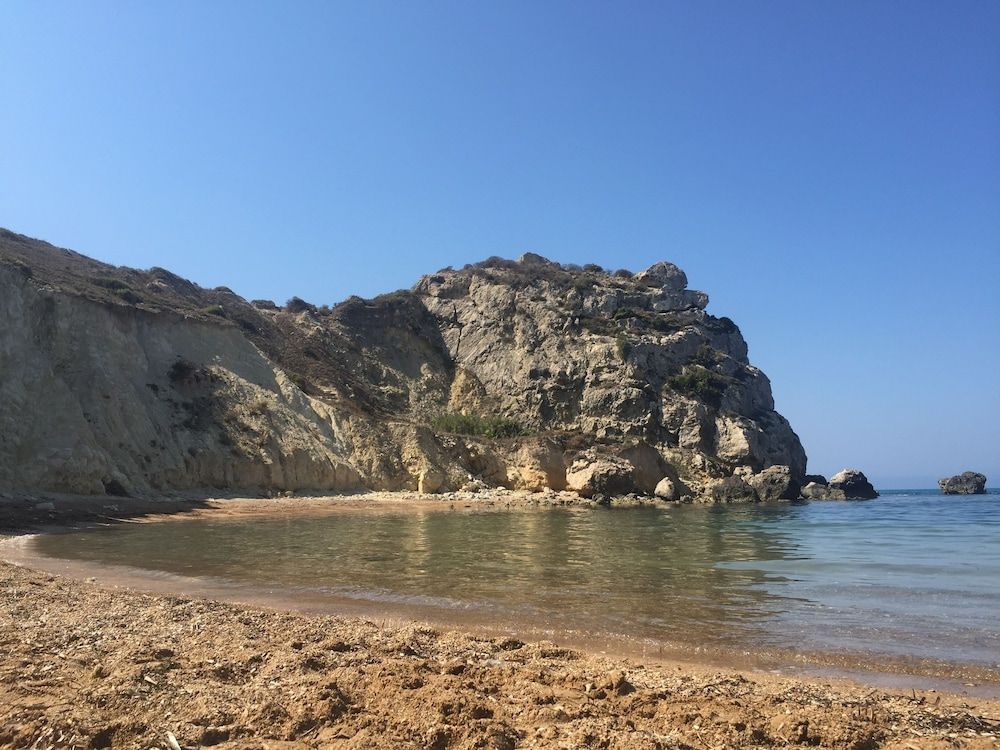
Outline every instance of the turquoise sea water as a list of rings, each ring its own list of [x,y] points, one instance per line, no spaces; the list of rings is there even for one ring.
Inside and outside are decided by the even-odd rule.
[[[152,524],[126,524],[37,537],[36,550],[47,555],[193,577],[336,612],[342,602],[367,603],[377,608],[452,623],[480,623],[607,638],[624,635],[653,644],[696,644],[708,648],[840,653],[891,659],[926,659],[991,668],[1000,667],[1000,494],[947,498],[934,491],[887,491],[876,501],[600,510],[342,512],[310,517],[198,519]]]

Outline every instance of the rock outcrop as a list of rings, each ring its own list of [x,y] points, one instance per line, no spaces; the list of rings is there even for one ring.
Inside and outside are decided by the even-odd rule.
[[[830,478],[829,485],[832,491],[842,492],[846,499],[872,499],[878,497],[878,493],[861,470],[847,468],[839,472]]]
[[[740,476],[732,476],[721,480],[712,487],[712,497],[715,502],[722,503],[749,503],[758,502],[760,498],[754,488]]]
[[[708,295],[689,289],[683,270],[664,262],[636,274],[560,265],[529,253],[516,262],[496,258],[426,276],[411,289],[367,300],[353,297],[329,309],[295,298],[283,307],[262,299],[250,303],[223,287],[207,291],[162,269],[118,268],[0,229],[0,400],[0,487],[95,493],[197,488],[338,491],[360,486],[433,492],[481,485],[533,489],[574,489],[584,496],[636,493],[669,497],[788,499],[805,476],[806,457],[798,438],[774,406],[768,379],[747,360],[747,346],[733,321],[707,314]],[[718,491],[721,481],[736,474],[741,481]]]
[[[980,473],[970,471],[966,471],[959,475],[945,478],[939,480],[939,486],[942,492],[947,495],[960,495],[981,494],[985,494],[986,476]]]
[[[850,500],[873,499],[878,497],[878,493],[861,470],[847,468],[837,473],[827,482],[824,477],[816,475],[809,475],[806,483],[801,489],[800,493],[804,499],[823,500]]]
[[[800,496],[801,486],[799,479],[795,477],[787,466],[773,466],[751,476],[747,480],[748,484],[754,489],[761,501],[797,500]]]

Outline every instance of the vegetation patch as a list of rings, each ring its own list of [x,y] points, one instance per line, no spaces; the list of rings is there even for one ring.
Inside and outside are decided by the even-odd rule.
[[[619,357],[623,362],[627,361],[628,357],[632,350],[632,343],[624,334],[620,333],[616,339],[616,349]]]
[[[115,291],[130,289],[129,285],[120,279],[106,277],[94,276],[90,278],[94,284],[103,288],[109,289]]]
[[[728,386],[728,382],[726,378],[699,365],[688,366],[679,374],[670,377],[667,381],[668,386],[678,392],[698,399],[718,409],[723,394]]]
[[[431,419],[431,426],[437,431],[457,434],[483,436],[489,438],[505,438],[516,437],[524,434],[523,428],[516,422],[505,417],[492,415],[465,414],[454,412],[446,412]]]
[[[33,268],[25,262],[16,258],[2,258],[3,262],[11,266],[27,278],[33,277]]]
[[[138,304],[144,301],[142,296],[126,286],[125,288],[118,288],[114,289],[114,294],[125,302],[131,304]]]
[[[176,384],[196,379],[199,370],[195,364],[183,358],[178,358],[170,367],[167,374],[170,382]]]
[[[691,363],[701,366],[708,369],[712,369],[717,366],[724,356],[707,344],[702,344],[695,353],[691,359]]]
[[[614,311],[612,318],[615,320],[624,320],[634,318],[641,317],[640,312],[630,307],[620,307]]]
[[[315,306],[296,296],[294,296],[286,302],[285,309],[287,312],[294,313],[299,313],[307,311],[315,311]]]
[[[685,324],[669,313],[659,313],[627,307],[621,307],[609,316],[598,314],[582,314],[579,319],[581,327],[590,332],[600,335],[611,335],[628,325],[630,321],[636,321],[640,329],[651,330],[661,333],[673,333],[683,329]]]

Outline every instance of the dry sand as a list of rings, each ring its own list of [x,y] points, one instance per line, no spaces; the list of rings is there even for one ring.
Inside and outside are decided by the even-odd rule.
[[[547,644],[437,630],[428,626],[292,613],[182,597],[145,594],[0,563],[0,747],[21,748],[397,748],[665,748],[820,747],[864,749],[1000,748],[1000,701],[929,691],[887,691],[841,681],[806,680],[688,665],[651,664],[584,653]],[[290,512],[377,505],[399,496],[365,496],[331,503],[322,500],[122,502],[66,498],[0,501],[6,528],[24,530],[43,524],[140,515],[158,511],[206,513]]]

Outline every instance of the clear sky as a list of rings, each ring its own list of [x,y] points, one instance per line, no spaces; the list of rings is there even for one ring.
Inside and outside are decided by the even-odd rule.
[[[972,468],[1000,484],[1000,2],[939,2],[514,2],[60,2],[7,0],[0,5],[0,224],[115,264],[167,267],[205,286],[226,285],[248,298],[300,296],[318,304],[408,287],[423,273],[492,256],[516,257],[528,249],[560,261],[639,269],[666,258],[686,269],[692,286],[709,292],[711,313],[733,317],[749,340],[751,359],[771,376],[778,406],[802,437],[814,472],[858,466],[882,486],[928,486],[940,476]]]

